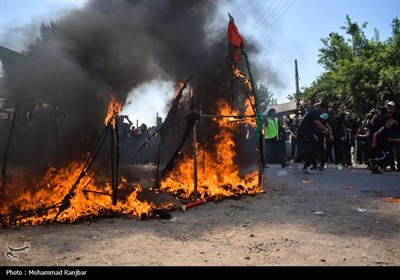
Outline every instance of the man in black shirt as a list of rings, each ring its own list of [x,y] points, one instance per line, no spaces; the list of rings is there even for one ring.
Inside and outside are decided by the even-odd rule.
[[[316,104],[314,108],[309,111],[303,118],[298,129],[298,140],[302,149],[302,153],[295,158],[295,159],[291,161],[292,168],[296,171],[298,171],[298,163],[304,160],[305,162],[303,168],[303,173],[310,173],[310,166],[313,160],[315,155],[314,150],[316,139],[314,138],[315,130],[318,129],[326,133],[329,133],[329,129],[322,124],[320,120],[320,115],[328,111],[328,106],[325,102],[321,102]]]
[[[390,133],[390,130],[395,122],[394,117],[390,114],[386,114],[383,119],[384,125],[374,133],[371,144],[372,158],[370,159],[371,171],[373,173],[382,173],[381,171],[385,166],[387,164],[389,152],[388,151],[389,143],[400,143],[400,138],[393,138]]]

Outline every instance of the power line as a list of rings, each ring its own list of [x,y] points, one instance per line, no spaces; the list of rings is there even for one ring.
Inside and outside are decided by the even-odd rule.
[[[273,2],[263,14],[258,20],[254,26],[254,28],[250,35],[249,34],[249,39],[251,39],[264,24],[263,22],[261,25],[258,25],[264,17],[271,9],[274,5],[276,3],[275,0]],[[267,21],[268,21],[269,16],[268,14]]]
[[[264,27],[257,35],[254,39],[254,41],[258,40],[260,37],[261,36],[271,28],[285,13],[289,7],[293,4],[294,0],[291,1],[293,2],[289,4],[289,1],[291,0],[287,0],[284,4],[284,5],[280,7],[280,8],[272,17],[270,21],[270,24],[264,26]],[[286,8],[281,14],[280,12],[286,7]]]
[[[272,28],[277,21],[283,16],[292,5],[295,1],[296,0],[292,0],[290,3],[290,0],[288,0],[279,10],[271,19],[271,22],[279,13],[279,12],[285,8],[285,9],[269,26],[267,25],[264,26],[264,27],[257,35],[254,39],[255,42],[261,36]],[[286,8],[284,7],[287,6]]]

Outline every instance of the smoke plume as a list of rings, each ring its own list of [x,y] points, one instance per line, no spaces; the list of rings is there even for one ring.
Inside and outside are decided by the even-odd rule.
[[[216,97],[234,100],[239,100],[232,93],[223,65],[227,62],[228,46],[226,35],[227,17],[222,27],[211,27],[210,23],[215,21],[217,15],[218,1],[182,1],[178,0],[150,1],[118,0],[120,1],[89,1],[86,6],[51,23],[49,29],[26,51],[26,60],[14,68],[9,78],[9,84],[13,94],[13,101],[19,108],[19,115],[16,132],[11,152],[10,161],[29,163],[40,163],[59,162],[82,156],[86,152],[90,150],[103,128],[108,104],[113,94],[123,105],[127,99],[129,92],[138,85],[156,79],[170,80],[175,82],[183,81],[193,74],[192,84],[195,94],[193,103],[197,109],[200,104],[204,113],[211,113]],[[190,101],[185,99],[187,103],[182,106],[182,117],[190,110]],[[253,74],[257,75],[257,70],[254,65]],[[212,140],[211,129],[207,136]],[[245,46],[251,50],[254,46]]]

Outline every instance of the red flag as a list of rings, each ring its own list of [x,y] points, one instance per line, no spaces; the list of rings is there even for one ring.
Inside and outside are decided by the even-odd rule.
[[[229,14],[230,20],[228,26],[227,33],[227,37],[230,44],[233,50],[232,64],[235,66],[240,59],[240,48],[245,46],[244,45],[244,41],[241,36],[234,22],[234,18]]]

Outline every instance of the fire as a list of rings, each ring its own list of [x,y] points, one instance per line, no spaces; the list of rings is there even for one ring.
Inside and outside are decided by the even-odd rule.
[[[41,180],[26,178],[28,173],[21,170],[13,169],[11,178],[2,191],[0,207],[0,227],[24,225],[35,225],[56,222],[70,223],[104,215],[131,215],[137,217],[148,217],[152,213],[159,211],[154,203],[140,200],[137,195],[142,191],[141,186],[129,182],[122,177],[118,182],[118,196],[116,205],[112,200],[113,188],[111,184],[98,179],[99,177],[94,168],[86,171],[87,163],[75,161],[71,162],[60,168],[50,167]],[[241,177],[235,161],[236,157],[234,135],[238,118],[216,117],[212,119],[217,125],[220,132],[214,137],[215,145],[213,152],[207,151],[197,144],[199,166],[197,191],[201,199],[228,197],[249,194],[253,195],[264,192],[258,182],[258,175],[256,170]],[[193,185],[194,169],[193,158],[186,154],[180,162],[161,183],[161,190],[170,192],[181,198],[190,198],[193,192]],[[108,129],[115,129],[117,117],[121,109],[121,104],[112,96],[104,123]],[[224,101],[219,101],[217,114],[221,116],[238,116],[240,111],[231,109],[228,103]],[[245,102],[247,106],[245,115],[250,116],[255,115],[250,105],[254,100],[249,99]],[[240,120],[248,124],[255,125],[254,118],[245,118]],[[167,209],[172,207],[171,203],[167,205],[162,205],[162,209]],[[89,160],[92,155],[88,154]]]
[[[121,110],[122,106],[120,102],[117,102],[115,97],[113,96],[112,95],[108,108],[107,116],[106,117],[104,123],[106,126],[110,124],[111,124],[114,129],[117,121],[116,118]]]
[[[178,95],[180,91],[185,84],[184,82],[177,82],[176,86],[175,87],[175,94],[174,98],[176,98]]]
[[[247,116],[251,116],[254,115],[254,111],[251,105],[251,104],[255,104],[253,96],[250,96],[250,99],[246,99],[245,103],[246,107],[245,115]],[[254,118],[246,118],[245,120],[247,124],[248,124],[254,127],[256,126],[256,119]]]
[[[2,203],[0,209],[2,226],[7,225],[34,225],[54,222],[56,217],[58,222],[73,222],[86,219],[92,217],[110,214],[131,215],[138,217],[143,213],[151,212],[155,208],[154,204],[138,200],[136,195],[143,189],[139,186],[130,185],[123,179],[118,189],[126,189],[131,192],[125,197],[119,199],[117,205],[112,205],[111,196],[111,187],[108,183],[101,185],[95,183],[94,171],[89,172],[78,184],[70,198],[69,205],[65,210],[60,212],[61,203],[65,197],[70,191],[81,171],[83,167],[83,163],[72,162],[67,167],[56,170],[54,167],[50,167],[43,179],[35,190],[18,176],[6,186],[3,199],[8,203]],[[14,191],[19,189],[19,193]]]
[[[236,155],[235,150],[234,133],[235,129],[234,124],[229,118],[214,118],[213,121],[217,122],[219,129],[219,133],[214,138],[216,144],[216,148],[214,152],[207,152],[201,148],[201,146],[197,144],[199,164],[198,181],[198,191],[200,198],[204,198],[212,196],[221,197],[229,197],[244,194],[256,194],[264,192],[258,184],[256,171],[246,175],[244,178],[240,178],[238,168],[234,162]],[[194,166],[192,161],[194,160],[185,154],[183,160],[179,162],[172,172],[161,182],[161,189],[175,194],[183,198],[189,198],[193,191]],[[220,101],[218,105],[219,110],[218,115],[238,115],[238,111],[230,109],[229,104],[224,101]],[[200,161],[205,157],[205,162]],[[205,165],[204,172],[202,166]]]
[[[384,201],[394,203],[400,203],[400,197],[388,197],[384,198]]]
[[[90,217],[111,214],[132,215],[137,216],[155,209],[155,205],[137,199],[137,194],[143,189],[139,186],[131,185],[123,178],[117,188],[129,194],[122,198],[114,205],[112,201],[112,186],[108,183],[96,184],[94,171],[88,170],[84,163],[72,162],[63,168],[57,169],[51,166],[41,181],[30,184],[25,178],[23,171],[13,171],[12,181],[8,182],[2,194],[2,201],[8,201],[0,205],[0,222],[5,226],[28,224],[34,225],[52,222],[73,222]],[[112,96],[104,124],[108,127],[115,128],[118,114],[123,106]]]
[[[233,70],[233,74],[238,78],[240,78],[244,79],[245,84],[247,85],[250,90],[252,90],[252,86],[251,82],[239,69],[234,66],[232,66]]]

